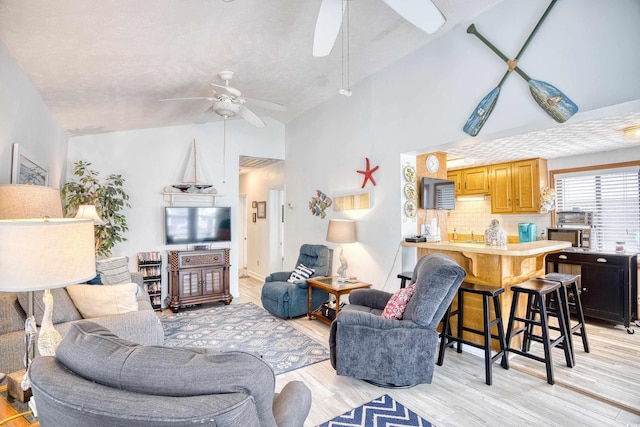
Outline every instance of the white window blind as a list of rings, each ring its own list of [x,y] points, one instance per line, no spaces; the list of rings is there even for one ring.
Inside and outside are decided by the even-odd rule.
[[[578,173],[560,174],[556,175],[557,210],[581,210],[594,212],[594,227],[592,231],[592,250],[611,252],[615,251],[616,242],[625,242],[627,252],[640,252],[640,167],[635,166],[617,169],[595,170]]]

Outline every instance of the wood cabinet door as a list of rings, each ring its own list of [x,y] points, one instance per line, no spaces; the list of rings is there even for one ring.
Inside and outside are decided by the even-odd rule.
[[[491,167],[491,201],[492,213],[509,213],[513,212],[511,194],[512,196],[512,181],[511,164],[499,164]]]
[[[515,202],[513,205],[513,212],[518,213],[539,213],[539,198],[540,190],[538,186],[539,176],[537,161],[535,159],[523,161],[513,163],[512,167],[513,181],[513,195]]]
[[[463,194],[462,191],[462,186],[461,171],[457,170],[446,173],[448,174],[447,175],[447,179],[454,181],[455,189],[455,195],[457,196]]]
[[[484,167],[467,169],[462,171],[462,181],[464,186],[462,190],[462,194],[468,195],[489,194],[489,183],[488,168]]]
[[[210,295],[223,294],[224,290],[224,269],[220,268],[213,268],[209,269],[203,269],[201,273],[202,277],[202,295]]]
[[[200,278],[197,270],[187,270],[185,271],[180,271],[178,276],[179,282],[178,286],[179,298],[186,298],[200,295],[199,284]]]

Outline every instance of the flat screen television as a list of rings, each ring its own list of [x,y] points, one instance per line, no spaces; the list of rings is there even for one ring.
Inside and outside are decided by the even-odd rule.
[[[421,209],[428,209],[451,210],[455,209],[455,185],[454,181],[434,178],[423,177],[421,183]]]
[[[167,245],[172,244],[186,244],[219,242],[231,241],[231,207],[165,207],[164,224],[165,222],[165,242]]]

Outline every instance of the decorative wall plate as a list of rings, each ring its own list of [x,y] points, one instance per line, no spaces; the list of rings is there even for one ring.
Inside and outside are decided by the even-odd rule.
[[[412,183],[406,183],[404,187],[404,192],[406,196],[409,200],[415,200],[417,196],[416,186]]]
[[[410,183],[412,183],[416,181],[416,172],[414,167],[410,166],[406,166],[404,169],[404,176],[406,181]]]
[[[405,203],[404,210],[407,217],[412,218],[416,216],[417,212],[417,207],[415,202],[410,200]]]

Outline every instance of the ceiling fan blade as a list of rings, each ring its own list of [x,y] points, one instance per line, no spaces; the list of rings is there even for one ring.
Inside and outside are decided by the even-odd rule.
[[[313,57],[322,57],[330,54],[337,38],[342,22],[343,15],[342,0],[322,0],[319,11],[315,29],[313,48]]]
[[[397,12],[400,16],[425,32],[429,34],[435,33],[446,21],[439,9],[429,0],[416,1],[396,0],[384,0],[385,3]]]
[[[240,103],[245,103],[245,102],[254,106],[277,111],[287,111],[287,107],[281,104],[276,103],[269,101],[258,99],[243,97],[239,98]]]
[[[198,124],[203,124],[208,122],[212,120],[214,117],[215,112],[214,111],[213,106],[210,106],[209,108],[204,111],[196,118],[195,123]]]
[[[157,100],[160,101],[166,101],[185,100],[206,100],[211,101],[215,100],[215,98],[209,97],[183,97],[179,98],[177,98],[161,99]]]
[[[265,127],[267,124],[254,113],[242,104],[238,104],[239,108],[238,114],[244,119],[253,125],[259,128]]]

